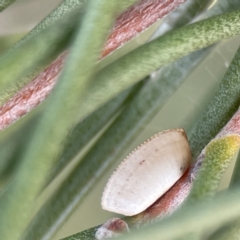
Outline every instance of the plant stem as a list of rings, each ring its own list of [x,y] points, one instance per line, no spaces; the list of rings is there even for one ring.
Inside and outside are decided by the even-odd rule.
[[[98,73],[98,77],[96,83],[89,91],[88,96],[86,96],[84,103],[84,112],[82,117],[86,116],[102,104],[133,84],[147,76],[147,75],[161,66],[166,64],[186,55],[191,52],[208,46],[220,40],[226,39],[235,35],[240,31],[239,29],[240,11],[237,11],[210,18],[206,20],[186,26],[171,32],[153,41],[138,48],[106,67]]]
[[[174,1],[168,0],[167,4],[163,4],[161,0],[157,0],[145,1],[143,0],[126,11],[119,16],[109,36],[102,53],[102,57],[105,57],[113,51],[118,48],[141,32],[142,32],[160,18],[161,18],[180,5],[184,1],[180,0]],[[41,73],[18,92],[2,106],[0,108],[0,128],[1,130],[10,125],[33,109],[49,95],[57,80],[62,69],[64,61],[67,53],[63,53],[48,67]],[[71,0],[71,5],[69,1],[65,1],[56,9],[33,30],[17,44],[15,48],[19,47],[28,40],[47,27],[53,24],[56,20],[69,13],[72,12],[74,7],[78,7],[79,11],[84,8],[86,0],[79,1],[75,0]],[[138,22],[134,20],[138,18]]]

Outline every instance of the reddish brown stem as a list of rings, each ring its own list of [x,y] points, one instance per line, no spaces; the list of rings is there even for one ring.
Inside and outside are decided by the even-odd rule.
[[[173,187],[160,198],[151,206],[146,210],[138,215],[134,216],[130,221],[133,225],[137,225],[145,223],[150,221],[154,219],[163,217],[172,213],[177,209],[186,198],[189,195],[194,178],[193,177],[198,171],[201,165],[202,160],[204,159],[205,151],[206,147],[194,162],[191,167]],[[240,135],[240,108],[229,121],[225,126],[214,139],[215,139],[229,135],[235,134]]]
[[[137,226],[148,222],[153,220],[157,218],[161,218],[165,216],[169,215],[175,211],[178,208],[188,195],[192,184],[189,177],[190,175],[190,170],[188,170],[174,185],[170,190],[169,190],[151,206],[143,212],[133,217],[130,221],[134,226]]]
[[[66,55],[66,52],[59,56],[56,60],[41,73],[34,79],[25,86],[19,91],[8,101],[0,107],[0,130],[2,130],[16,121],[21,117],[25,115],[42,102],[48,95],[51,91],[55,84],[59,75],[59,73],[63,67],[64,60]]]
[[[137,35],[142,32],[158,20],[162,18],[181,4],[187,0],[141,0],[139,3],[134,5],[118,17],[111,33],[110,34],[105,46],[104,50],[101,57],[104,57]]]
[[[134,5],[118,17],[114,26],[110,34],[102,53],[103,58],[143,31],[155,22],[187,0],[141,0],[140,2]],[[0,130],[2,130],[26,114],[41,103],[49,94],[54,86],[63,67],[66,53],[63,53],[50,65],[41,73],[18,92],[8,101],[0,107]]]

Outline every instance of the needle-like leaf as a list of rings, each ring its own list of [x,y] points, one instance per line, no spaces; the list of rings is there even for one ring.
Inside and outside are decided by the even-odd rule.
[[[150,72],[155,70],[162,65],[169,63],[193,51],[210,45],[219,41],[233,36],[239,34],[240,24],[240,11],[236,11],[195,23],[171,32],[131,52],[125,56],[111,64],[99,72],[94,83],[88,91],[88,96],[86,96],[83,105],[84,111],[81,112],[81,118],[87,115],[106,101],[125,89],[148,75]]]
[[[193,184],[191,192],[186,202],[187,205],[188,201],[193,201],[191,202],[207,199],[215,194],[217,190],[221,180],[224,172],[225,172],[234,156],[236,155],[239,149],[240,145],[240,136],[236,135],[228,135],[223,137],[212,140],[207,146],[204,155],[204,159],[201,167]]]
[[[200,116],[198,121],[196,120],[195,128],[192,135],[190,135],[189,139],[193,154],[194,157],[196,157],[208,142],[223,128],[234,113],[237,109],[239,105],[240,101],[239,91],[240,91],[240,57],[240,48],[239,48],[231,64],[220,85],[218,90],[213,98],[207,107],[202,116]]]
[[[16,1],[17,0],[0,0],[0,12],[7,8],[7,7]]]
[[[32,239],[35,234],[40,234],[55,231],[72,212],[84,198],[89,191],[105,172],[122,153],[122,149],[125,149],[132,141],[135,136],[141,132],[143,126],[148,123],[157,112],[161,109],[177,88],[186,78],[188,71],[194,67],[206,54],[206,50],[186,57],[164,68],[153,77],[151,77],[139,91],[132,97],[132,101],[101,137],[76,167],[69,177],[64,182],[57,192],[53,195],[36,216],[30,227],[26,239]],[[46,213],[50,214],[51,218],[46,219]],[[71,188],[68,187],[70,183]]]
[[[85,90],[93,73],[95,67],[95,63],[100,54],[101,49],[107,34],[113,22],[117,7],[117,1],[99,0],[89,1],[88,9],[74,43],[65,69],[54,92],[47,103],[48,107],[44,113],[27,150],[24,155],[23,160],[11,183],[8,190],[2,198],[0,205],[1,210],[0,227],[0,234],[2,238],[9,239],[18,239],[29,221],[33,202],[41,189],[54,162],[62,142],[67,133],[74,123],[75,119],[74,115],[78,109],[79,103],[82,99],[80,93]],[[17,211],[18,217],[14,216]],[[11,231],[8,230],[11,225]]]

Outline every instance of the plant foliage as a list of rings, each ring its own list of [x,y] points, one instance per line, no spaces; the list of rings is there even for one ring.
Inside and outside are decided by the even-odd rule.
[[[236,0],[219,0],[210,5],[211,1],[173,1],[166,1],[164,5],[160,0],[123,1],[115,0],[65,0],[31,31],[11,48],[0,56],[0,89],[1,94],[0,121],[0,128],[10,125],[0,133],[0,233],[1,239],[14,240],[53,239],[75,210],[86,198],[117,160],[126,154],[126,150],[134,140],[160,111],[166,107],[168,103],[199,64],[217,48],[214,44],[240,35],[240,3]],[[131,233],[121,236],[120,239],[167,239],[202,239],[203,233],[207,232],[209,239],[238,239],[239,231],[240,204],[238,200],[240,193],[236,186],[239,181],[239,159],[237,162],[229,189],[219,194],[217,190],[222,177],[239,148],[240,122],[235,121],[228,133],[212,140],[227,123],[239,107],[240,65],[240,50],[238,49],[224,77],[216,82],[216,91],[209,94],[209,100],[206,105],[199,103],[202,107],[193,121],[186,122],[184,126],[173,126],[186,128],[194,159],[202,152],[203,162],[194,181],[189,195],[181,208],[170,216],[161,219],[151,224],[146,224],[141,214],[132,218],[124,218],[131,228]],[[152,6],[153,2],[162,8],[168,16],[161,24],[161,30],[154,35],[154,39],[140,46],[134,46],[134,50],[128,48],[125,40],[114,53],[118,57],[114,58],[102,54],[109,35],[117,38],[115,33],[127,26],[120,36],[127,40],[140,18],[152,18],[154,10]],[[32,96],[38,102],[33,106],[26,93],[35,87],[33,78],[37,76],[41,84],[40,92],[53,87],[46,79],[51,77],[49,63],[57,81],[49,97],[44,100],[48,93],[41,98],[39,93]],[[94,239],[98,226],[91,228],[65,238],[67,240],[87,240]],[[35,206],[38,198],[53,182],[57,182],[57,187],[39,207]],[[0,13],[15,1],[0,0]],[[167,32],[162,32],[169,19],[177,17],[175,24],[169,27]],[[66,170],[75,161],[74,169]],[[109,59],[105,67],[100,62]],[[25,112],[18,115],[13,114],[14,111]],[[17,119],[30,111],[23,119]],[[80,221],[84,221],[85,216],[80,216]],[[179,7],[175,13],[169,11]],[[42,101],[42,105],[32,109]],[[136,226],[140,220],[144,223]],[[63,67],[57,64],[61,61]],[[162,130],[160,126],[156,131]],[[60,55],[59,60],[54,61]],[[151,26],[147,25],[145,30]]]

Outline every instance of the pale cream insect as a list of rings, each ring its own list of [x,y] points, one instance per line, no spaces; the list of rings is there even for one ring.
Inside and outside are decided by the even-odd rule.
[[[129,216],[135,215],[143,211],[151,205],[170,188],[174,185],[174,184],[184,173],[190,165],[191,157],[191,153],[187,137],[183,129],[171,129],[158,133],[137,148],[121,163],[109,179],[102,196],[102,208],[109,211]]]

